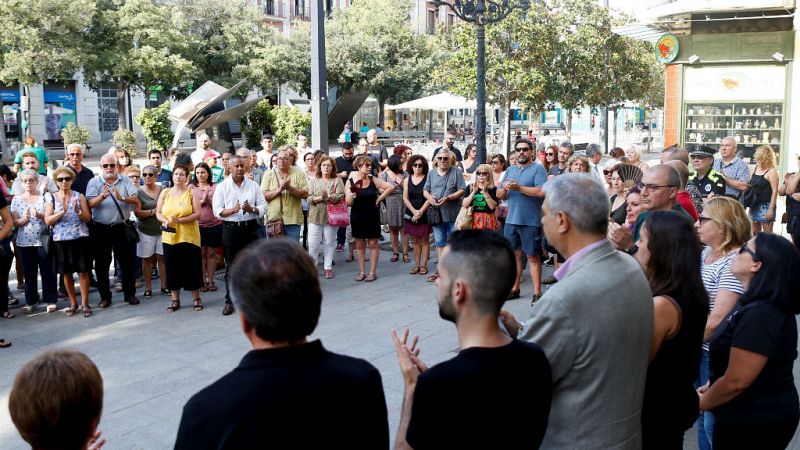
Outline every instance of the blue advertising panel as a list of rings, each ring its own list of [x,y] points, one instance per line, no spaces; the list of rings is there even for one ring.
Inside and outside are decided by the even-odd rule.
[[[20,95],[19,90],[11,89],[0,89],[0,102],[5,103],[19,103],[21,99]]]
[[[69,92],[48,90],[45,86],[44,95],[44,108],[45,128],[48,139],[61,139],[61,130],[70,122],[77,123],[76,104],[76,97],[74,92]]]

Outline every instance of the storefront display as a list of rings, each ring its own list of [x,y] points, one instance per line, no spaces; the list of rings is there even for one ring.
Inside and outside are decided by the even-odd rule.
[[[733,137],[737,143],[737,151],[745,157],[751,157],[758,146],[770,144],[776,152],[780,152],[783,143],[785,70],[782,66],[746,66],[742,67],[723,67],[689,68],[685,72],[684,98],[683,145],[701,143],[717,149],[724,137]]]
[[[2,124],[5,128],[6,138],[15,139],[19,137],[20,104],[21,98],[19,88],[15,86],[9,87],[0,87],[0,110],[2,113]]]
[[[61,85],[53,83],[49,83],[44,86],[44,112],[45,130],[47,139],[52,140],[61,139],[61,130],[70,122],[77,123],[76,104],[76,97],[73,83]]]

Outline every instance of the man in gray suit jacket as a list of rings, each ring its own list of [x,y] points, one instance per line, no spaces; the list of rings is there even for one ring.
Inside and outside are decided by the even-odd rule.
[[[554,179],[545,185],[542,224],[548,242],[568,259],[554,275],[559,280],[533,307],[527,323],[521,324],[504,310],[503,319],[510,333],[537,344],[543,349],[552,366],[553,396],[548,428],[541,449],[602,449],[635,450],[641,447],[641,413],[653,320],[653,302],[648,283],[638,263],[629,255],[616,251],[606,239],[607,226],[610,206],[604,189],[596,179],[584,174],[568,174]]]

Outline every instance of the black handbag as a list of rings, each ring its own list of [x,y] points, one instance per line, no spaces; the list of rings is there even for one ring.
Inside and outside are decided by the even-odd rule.
[[[43,250],[46,255],[51,255],[54,253],[55,249],[54,241],[52,239],[52,226],[47,226],[45,223],[45,227],[41,230],[40,235],[40,240]],[[54,209],[55,211],[55,199],[53,194],[50,193]]]
[[[435,206],[431,205],[426,212],[429,226],[438,225],[443,223],[443,218],[441,210],[439,206]],[[447,185],[449,181],[450,174],[452,174],[452,166],[448,171],[446,178],[445,176],[444,189],[442,192],[440,197],[443,196],[447,189]]]
[[[114,202],[117,208],[120,215],[123,219],[124,229],[124,235],[127,242],[133,244],[140,242],[140,237],[134,222],[124,218],[125,217],[121,209],[121,208],[113,194],[110,196]]]

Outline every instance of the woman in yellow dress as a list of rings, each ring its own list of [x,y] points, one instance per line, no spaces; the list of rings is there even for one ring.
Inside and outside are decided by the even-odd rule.
[[[200,207],[199,200],[194,197],[188,185],[189,167],[177,164],[173,169],[173,188],[161,190],[156,207],[156,216],[162,224],[162,239],[168,287],[171,291],[172,301],[167,310],[172,313],[180,308],[180,290],[184,289],[192,292],[195,311],[201,311],[203,307],[200,297],[200,292],[203,282],[199,224]]]

